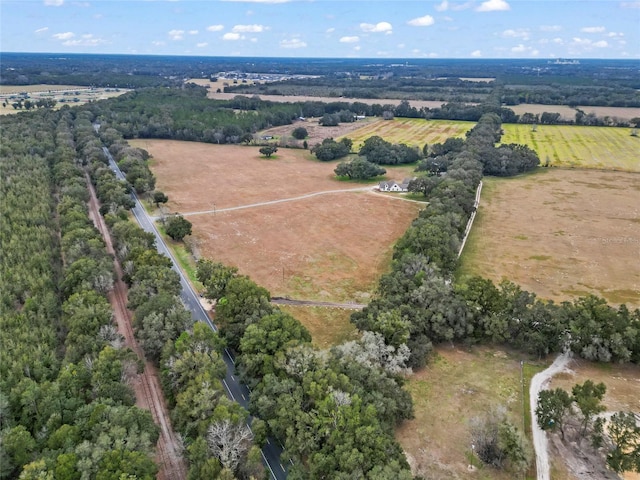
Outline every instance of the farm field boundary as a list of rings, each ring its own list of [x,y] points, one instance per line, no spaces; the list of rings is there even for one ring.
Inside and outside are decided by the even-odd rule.
[[[640,137],[631,136],[631,128],[609,127],[539,125],[535,127],[524,124],[502,124],[504,134],[501,139],[501,143],[516,143],[526,145],[537,152],[543,165],[548,160],[551,166],[590,168],[636,172],[640,172]]]
[[[461,258],[460,275],[480,275],[496,282],[508,279],[543,298],[562,301],[592,293],[603,297],[613,304],[625,303],[634,308],[640,307],[640,272],[637,260],[640,254],[640,175],[634,173],[571,169],[548,169],[536,174],[507,179],[485,177],[482,199],[474,225]]]

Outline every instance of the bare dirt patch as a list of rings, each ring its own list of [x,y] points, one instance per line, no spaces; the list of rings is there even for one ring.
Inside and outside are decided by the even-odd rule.
[[[506,278],[537,294],[541,297],[561,301],[592,293],[603,297],[613,304],[625,303],[634,308],[640,305],[640,175],[632,173],[580,170],[549,169],[540,173],[509,179],[485,178],[479,212],[462,258],[461,274],[478,274],[498,282]]]
[[[313,160],[309,153],[301,150],[280,149],[275,159],[266,159],[260,156],[257,147],[223,146],[186,142],[137,140],[131,144],[147,149],[153,156],[152,169],[157,178],[157,188],[169,194],[169,211],[189,212],[215,209],[216,213],[189,216],[203,256],[239,267],[241,273],[250,275],[257,283],[266,287],[275,296],[331,301],[365,302],[374,289],[379,275],[388,268],[393,244],[403,233],[424,205],[364,191],[329,193],[309,198],[233,211],[220,211],[227,208],[295,197],[316,192],[363,187],[363,185],[336,180],[333,171],[337,162],[324,163]],[[396,178],[410,176],[413,167],[392,170]]]
[[[311,333],[313,344],[319,348],[326,349],[343,343],[347,341],[356,340],[359,336],[357,329],[349,320],[353,310],[348,310],[336,308],[301,306],[291,306],[279,305],[280,309],[289,313],[302,323]]]
[[[396,431],[396,436],[407,454],[414,474],[435,480],[468,479],[506,480],[513,478],[511,474],[480,465],[478,469],[469,469],[472,450],[469,423],[473,417],[480,416],[499,405],[507,408],[509,417],[522,431],[523,425],[523,405],[520,357],[513,353],[484,347],[467,350],[444,346],[436,348],[437,358],[423,369],[414,373],[405,385],[414,401],[415,419],[405,422]]]

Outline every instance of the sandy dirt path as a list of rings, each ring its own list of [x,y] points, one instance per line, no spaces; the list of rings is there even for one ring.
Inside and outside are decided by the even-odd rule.
[[[538,401],[538,396],[540,392],[546,385],[550,381],[553,376],[565,370],[571,357],[571,353],[563,353],[557,357],[553,363],[545,370],[536,374],[531,380],[530,389],[530,400],[531,424],[536,460],[537,480],[550,480],[550,467],[548,447],[548,439],[546,433],[539,426],[536,420],[536,409]]]
[[[143,373],[135,376],[132,383],[135,394],[137,406],[150,411],[155,422],[160,428],[160,434],[156,447],[156,462],[159,467],[157,480],[186,480],[186,467],[182,458],[179,442],[170,422],[168,410],[160,384],[159,373],[156,367],[150,362],[145,360],[144,353],[134,337],[131,321],[133,313],[127,309],[127,287],[122,278],[122,269],[116,257],[109,233],[103,218],[100,214],[95,190],[87,174],[86,178],[90,193],[89,210],[89,215],[96,227],[101,233],[107,245],[107,252],[114,256],[114,265],[117,277],[113,290],[109,293],[108,297],[113,309],[119,332],[125,339],[125,345],[133,350],[140,359],[144,361],[145,367]]]

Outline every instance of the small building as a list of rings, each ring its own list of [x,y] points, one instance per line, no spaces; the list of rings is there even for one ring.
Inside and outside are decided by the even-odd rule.
[[[409,178],[405,178],[402,182],[392,181],[394,180],[388,181],[383,181],[379,183],[379,190],[385,192],[407,192],[409,183],[413,179]]]

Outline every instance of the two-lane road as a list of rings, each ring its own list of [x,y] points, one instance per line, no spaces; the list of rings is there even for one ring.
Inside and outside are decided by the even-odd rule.
[[[141,202],[133,192],[132,197],[135,202],[135,207],[131,211],[142,229],[147,232],[151,233],[155,236],[157,250],[169,258],[172,262],[172,268],[179,274],[181,285],[181,299],[186,308],[191,311],[194,320],[207,323],[215,332],[217,329],[200,303],[199,296],[194,290],[175,260],[163,239],[145,210]],[[223,383],[230,398],[248,409],[250,392],[247,386],[241,383],[235,375],[235,363],[230,353],[226,349],[223,358],[227,367],[226,376]],[[274,480],[284,480],[287,476],[287,471],[280,459],[283,450],[274,439],[270,438],[262,449],[263,462]],[[108,158],[110,167],[118,179],[126,181],[125,177],[107,148],[103,147],[104,154]]]

